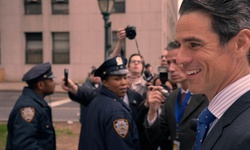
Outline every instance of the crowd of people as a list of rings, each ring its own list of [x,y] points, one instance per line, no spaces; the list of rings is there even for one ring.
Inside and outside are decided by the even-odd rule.
[[[61,87],[67,92],[70,99],[80,104],[81,112],[80,118],[81,128],[79,140],[79,150],[193,150],[248,150],[250,146],[250,132],[248,128],[250,124],[250,69],[249,65],[250,37],[250,1],[246,0],[184,0],[179,11],[180,16],[176,26],[176,36],[161,53],[158,71],[152,70],[158,67],[146,62],[141,54],[136,53],[127,58],[120,56],[121,46],[126,37],[125,28],[120,28],[117,34],[118,42],[112,54],[98,67],[93,66],[84,84],[80,85],[74,83],[72,79],[68,79],[66,86],[64,76],[61,81]],[[34,66],[24,75],[22,80],[26,82],[28,86],[23,88],[23,92],[13,108],[8,121],[8,127],[7,150],[22,149],[41,149],[52,150],[56,149],[56,140],[51,114],[51,109],[43,98],[54,93],[55,84],[53,80],[53,74],[50,62]]]

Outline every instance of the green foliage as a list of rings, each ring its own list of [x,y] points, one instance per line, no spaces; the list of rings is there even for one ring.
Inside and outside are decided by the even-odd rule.
[[[5,148],[6,143],[7,139],[7,125],[5,124],[1,124],[0,122],[0,150],[4,150]]]
[[[74,133],[73,128],[70,128],[65,125],[61,126],[63,125],[59,126],[55,125],[56,134],[57,140],[61,138],[62,137],[68,136],[71,137],[77,136],[78,138],[78,134]],[[7,124],[2,122],[2,124],[0,121],[0,150],[4,150],[6,145],[7,137]],[[57,144],[61,144],[59,143],[64,142],[66,141],[57,141]]]
[[[69,129],[63,129],[55,128],[56,132],[55,130],[57,138],[58,136],[69,135],[73,135],[73,132]]]

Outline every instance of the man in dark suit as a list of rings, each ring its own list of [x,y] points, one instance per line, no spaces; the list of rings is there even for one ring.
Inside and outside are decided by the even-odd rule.
[[[161,143],[160,145],[166,144],[163,149],[172,149],[177,146],[181,150],[191,150],[195,139],[195,132],[190,127],[191,122],[193,118],[197,118],[201,111],[208,105],[208,101],[205,95],[195,95],[190,92],[188,88],[187,81],[187,75],[184,71],[181,65],[176,64],[176,57],[178,52],[179,44],[175,42],[170,42],[166,50],[168,51],[166,57],[168,70],[170,77],[171,81],[175,83],[179,83],[182,87],[176,89],[165,98],[161,92],[162,87],[154,86],[152,90],[148,92],[148,99],[149,107],[148,116],[145,121],[146,133],[148,137],[152,143]],[[162,107],[162,112],[159,116],[157,113],[158,108],[165,99],[167,100]]]
[[[208,109],[205,109],[199,117],[197,131],[203,130],[202,124],[209,128],[208,131],[204,131],[202,136],[197,136],[197,138],[194,149],[200,150],[250,150],[250,132],[249,128],[250,124],[250,69],[248,59],[250,44],[250,0],[184,0],[179,11],[180,17],[177,23],[176,31],[176,41],[181,44],[177,58],[177,63],[182,64],[184,69],[188,75],[188,83],[190,91],[196,94],[205,93],[209,100]],[[208,121],[204,121],[203,116],[206,120]],[[196,133],[200,135],[201,132]]]

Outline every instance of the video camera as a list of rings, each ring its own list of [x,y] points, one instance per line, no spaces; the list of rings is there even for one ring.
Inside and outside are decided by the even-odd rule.
[[[168,68],[163,66],[159,66],[157,70],[158,70],[159,76],[159,78],[162,84],[161,86],[163,87],[163,90],[160,91],[166,96],[168,96],[170,91],[170,88],[165,84],[168,80]]]

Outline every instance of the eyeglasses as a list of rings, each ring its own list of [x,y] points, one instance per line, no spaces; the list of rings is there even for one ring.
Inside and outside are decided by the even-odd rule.
[[[135,63],[140,64],[143,62],[139,60],[131,60],[130,63],[137,64]]]
[[[160,59],[164,59],[163,58],[167,59],[167,55],[162,55],[158,58]]]

